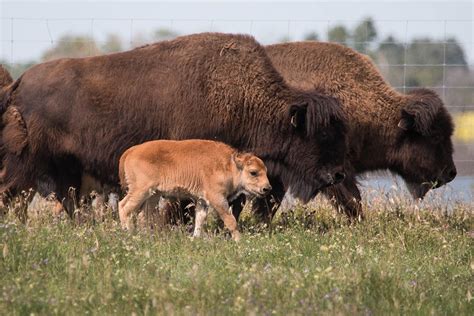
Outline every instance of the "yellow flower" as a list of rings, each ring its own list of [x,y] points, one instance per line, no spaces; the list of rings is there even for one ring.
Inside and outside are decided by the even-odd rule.
[[[474,111],[469,111],[471,112],[466,112],[455,117],[455,131],[454,135],[455,139],[466,142],[470,142],[474,141]]]

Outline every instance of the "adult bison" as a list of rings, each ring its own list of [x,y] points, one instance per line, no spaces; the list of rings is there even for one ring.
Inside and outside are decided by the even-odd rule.
[[[229,144],[240,150],[253,152],[265,161],[273,186],[278,190],[290,187],[295,195],[304,201],[309,201],[320,189],[343,179],[343,161],[345,154],[345,130],[343,113],[336,99],[313,92],[304,92],[288,86],[272,65],[263,48],[251,36],[204,33],[183,37],[138,48],[127,52],[79,59],[62,59],[37,65],[29,69],[0,96],[4,128],[15,132],[3,133],[2,142],[7,148],[3,158],[2,191],[35,188],[43,195],[56,192],[60,199],[67,197],[69,187],[80,187],[81,175],[87,173],[107,184],[118,185],[118,158],[128,147],[154,139],[181,139],[194,138],[218,140]],[[19,112],[21,121],[12,120],[11,109]]]
[[[348,156],[346,169],[347,175],[343,183],[325,190],[325,194],[334,200],[338,206],[342,206],[350,217],[361,216],[360,192],[357,186],[356,176],[364,172],[378,170],[388,170],[403,177],[414,198],[422,198],[432,188],[441,186],[453,180],[456,175],[456,169],[452,158],[453,148],[451,137],[453,130],[453,124],[449,113],[436,93],[427,89],[415,89],[406,94],[398,93],[386,82],[368,57],[342,45],[330,43],[310,42],[299,42],[266,46],[266,51],[276,69],[282,74],[288,84],[296,88],[309,91],[317,90],[335,97],[342,103],[348,122]]]

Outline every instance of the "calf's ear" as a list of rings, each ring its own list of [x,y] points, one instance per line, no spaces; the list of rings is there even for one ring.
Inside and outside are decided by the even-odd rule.
[[[245,160],[245,156],[243,154],[239,153],[235,153],[234,155],[233,153],[233,161],[234,161],[236,165],[238,170],[242,170],[244,166]]]
[[[290,123],[295,129],[304,131],[305,129],[306,121],[307,109],[308,105],[306,104],[301,104],[299,105],[292,105],[290,108]]]

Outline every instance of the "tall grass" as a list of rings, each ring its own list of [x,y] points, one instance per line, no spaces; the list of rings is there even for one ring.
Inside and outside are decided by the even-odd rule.
[[[79,224],[66,218],[56,220],[45,209],[26,224],[19,223],[11,212],[2,221],[0,227],[0,288],[0,310],[2,314],[117,314],[121,315],[190,314],[360,314],[369,315],[392,314],[431,314],[474,315],[474,206],[455,203],[449,212],[439,205],[416,204],[407,199],[381,196],[365,204],[367,220],[350,226],[345,218],[321,201],[308,206],[298,205],[279,214],[270,228],[254,223],[249,213],[241,221],[243,239],[241,243],[234,243],[212,223],[208,225],[208,236],[194,241],[184,226],[152,231],[123,232],[114,218],[106,217],[102,222],[90,217]]]

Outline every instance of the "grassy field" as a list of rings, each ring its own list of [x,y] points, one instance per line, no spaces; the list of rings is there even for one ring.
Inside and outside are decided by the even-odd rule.
[[[112,218],[98,224],[90,220],[80,225],[68,220],[55,220],[45,214],[33,219],[26,225],[17,223],[11,216],[3,219],[0,225],[0,246],[3,251],[0,257],[0,314],[24,315],[29,314],[117,314],[121,315],[190,314],[359,314],[370,315],[393,314],[427,314],[474,315],[474,206],[457,205],[449,216],[440,206],[422,207],[414,206],[412,201],[391,201],[368,206],[366,222],[348,226],[344,218],[324,204],[305,208],[299,207],[278,216],[270,228],[254,225],[248,217],[242,221],[243,241],[237,244],[231,241],[225,233],[217,232],[214,224],[210,224],[208,237],[192,241],[184,226],[159,232],[142,231],[132,234],[122,231]]]

